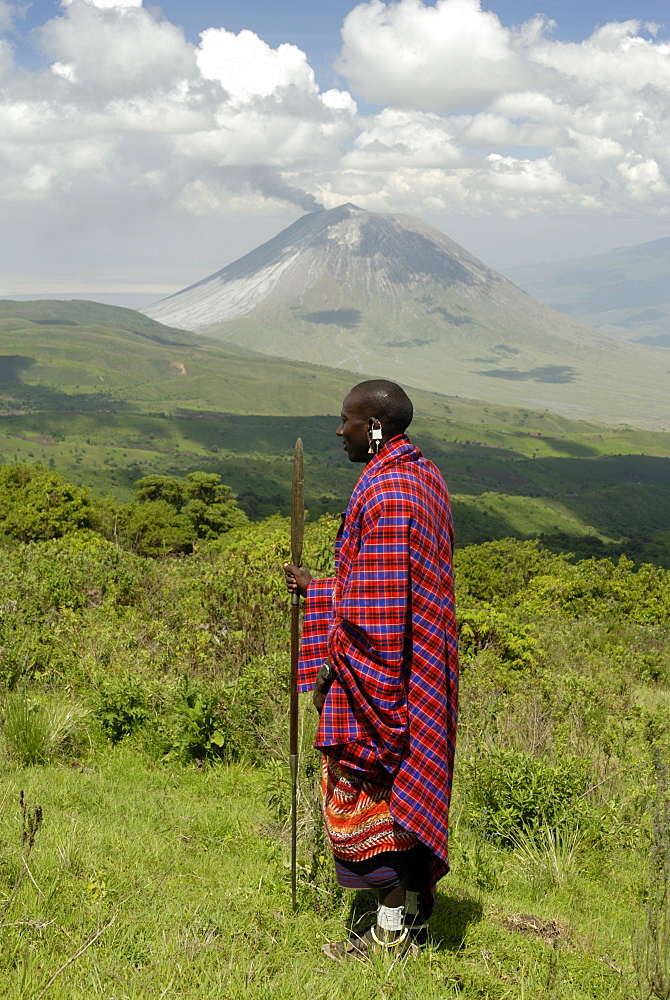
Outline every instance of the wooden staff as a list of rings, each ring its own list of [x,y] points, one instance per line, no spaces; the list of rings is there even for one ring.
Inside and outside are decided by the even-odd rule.
[[[300,594],[296,589],[291,595],[291,662],[290,685],[290,761],[292,788],[291,827],[291,871],[292,905],[294,912],[297,906],[297,796],[298,774],[298,702],[297,679],[299,652],[299,628]],[[292,488],[291,529],[291,554],[293,566],[301,566],[304,530],[304,495],[303,444],[300,437],[295,443]]]

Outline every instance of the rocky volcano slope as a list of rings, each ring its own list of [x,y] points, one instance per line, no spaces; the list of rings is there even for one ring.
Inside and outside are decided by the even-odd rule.
[[[412,216],[369,213],[350,204],[305,216],[274,238],[212,276],[144,310],[153,319],[265,353],[394,378],[406,384],[500,403],[550,409],[570,416],[658,428],[670,428],[668,352],[624,342],[578,323],[540,304],[433,227]]]

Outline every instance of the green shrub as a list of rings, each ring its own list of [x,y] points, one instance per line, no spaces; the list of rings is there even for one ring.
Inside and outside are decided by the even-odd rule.
[[[542,573],[529,581],[527,593],[524,597],[523,606],[529,614],[556,612],[570,618],[591,616],[602,619],[626,620],[649,626],[667,625],[670,615],[670,571],[645,563],[636,570],[632,561],[622,555],[617,562],[606,559],[598,560],[592,559],[560,567],[559,572]]]
[[[120,605],[141,603],[151,567],[146,561],[127,553],[90,531],[77,531],[65,537],[44,542],[21,545],[15,550],[0,550],[0,602],[12,601],[14,610],[24,615],[46,614],[53,618],[53,610],[65,608],[76,609],[99,606],[106,602]]]
[[[537,664],[537,639],[531,633],[531,626],[521,627],[510,619],[505,613],[485,604],[475,608],[459,608],[458,620],[459,647],[461,659],[466,661],[482,650],[489,649],[493,650],[502,662],[514,669],[532,668]]]
[[[0,467],[0,533],[20,541],[28,541],[58,538],[90,524],[91,510],[90,498],[87,490],[77,487],[58,474],[39,465],[32,466],[17,464]]]
[[[150,718],[152,711],[153,695],[143,679],[131,675],[110,678],[102,683],[99,690],[95,714],[99,720],[105,733],[112,743],[117,743],[126,736],[134,732]]]
[[[166,702],[163,714],[155,721],[156,733],[148,737],[163,759],[235,761],[244,758],[253,760],[257,758],[266,733],[271,711],[271,703],[268,698],[267,677],[261,678],[264,670],[239,677],[235,683],[222,686],[194,682],[187,677],[171,692]]]
[[[538,540],[521,541],[510,538],[465,547],[455,552],[455,573],[460,596],[486,602],[515,599],[524,594],[529,582],[536,576],[548,573],[553,570],[561,571],[568,564],[564,556],[557,556],[541,547]]]
[[[556,827],[583,814],[585,807],[582,796],[585,791],[588,765],[585,760],[571,755],[565,756],[556,764],[523,752],[502,749],[483,750],[472,759],[460,761],[461,787],[467,789],[466,799],[469,818],[488,835],[502,844],[514,845],[521,833],[534,835],[546,827]]]
[[[285,687],[278,678],[278,663],[259,660],[242,665],[234,679],[224,683],[220,679],[207,676],[158,679],[150,674],[138,676],[126,674],[106,679],[99,685],[94,713],[112,744],[134,735],[146,752],[158,759],[191,761],[257,759],[262,755],[271,733],[279,730],[288,698]]]
[[[172,746],[165,757],[176,756],[201,760],[222,759],[226,756],[226,750],[229,743],[228,722],[225,704],[216,692],[199,690],[191,685],[185,680],[183,694],[174,706],[172,724],[167,731],[172,737]]]

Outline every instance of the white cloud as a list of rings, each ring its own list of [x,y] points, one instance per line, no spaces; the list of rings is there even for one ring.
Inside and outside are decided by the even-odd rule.
[[[8,32],[13,29],[15,25],[25,14],[27,10],[31,5],[30,0],[0,0],[0,33]]]
[[[357,110],[356,103],[349,92],[334,89],[321,93],[321,99],[325,107],[330,109],[343,111],[353,115]]]
[[[403,0],[388,5],[379,0],[372,0],[354,8],[345,20],[342,31],[344,46],[337,65],[355,92],[371,102],[407,108],[414,107],[443,113],[469,107],[491,99],[499,93],[528,86],[538,73],[514,50],[512,32],[503,26],[494,13],[481,10],[479,0],[437,0],[436,6],[426,6],[419,0]]]
[[[15,11],[13,5],[5,0],[0,0],[0,32],[4,32],[10,30],[12,26]]]
[[[400,145],[388,111],[366,125],[346,163],[361,167],[366,133],[374,128],[376,148],[390,164],[388,149],[395,150],[394,168],[416,166],[431,144],[431,135],[441,128],[445,136],[444,169],[460,172],[462,196],[471,203],[499,205],[502,189],[511,193],[520,209],[544,206],[549,196],[558,210],[597,204],[601,211],[622,211],[633,199],[667,212],[670,171],[670,43],[658,37],[657,25],[646,38],[647,27],[637,20],[603,25],[582,43],[560,43],[551,37],[553,24],[540,16],[514,30],[504,27],[494,13],[482,9],[479,0],[439,0],[431,7],[418,0],[399,0],[395,4],[372,0],[353,9],[345,21],[339,66],[356,97],[399,108],[414,120],[414,128],[404,130],[405,141]],[[440,117],[429,125],[426,113]],[[495,154],[482,161],[480,152]],[[456,166],[448,161],[456,150]]]
[[[566,129],[549,122],[540,124],[529,120],[518,120],[492,111],[480,113],[467,120],[461,134],[464,142],[471,146],[484,148],[517,146],[522,147],[553,147],[571,145],[571,138]]]
[[[656,218],[670,206],[670,44],[635,21],[605,25],[579,44],[553,40],[550,23],[540,16],[513,30],[474,0],[439,0],[431,7],[418,0],[372,1],[355,6],[345,21],[340,66],[348,86],[321,92],[305,53],[290,43],[274,48],[253,32],[208,28],[196,46],[156,8],[134,0],[63,0],[59,15],[44,24],[38,36],[46,60],[44,69],[16,67],[9,43],[0,39],[0,220],[19,219],[20,205],[40,232],[77,234],[132,227],[162,218],[215,220],[230,211],[274,211],[287,203],[309,210],[319,198],[328,208],[347,200],[382,211],[498,213],[645,213]],[[19,6],[0,0],[0,26],[7,26]],[[379,104],[361,114],[355,98]]]
[[[73,83],[77,83],[77,74],[75,65],[71,63],[64,63],[57,61],[52,64],[50,68],[55,75]]]
[[[54,72],[65,78],[83,85],[77,100],[83,101],[86,94],[119,97],[138,92],[155,92],[185,78],[194,78],[198,75],[194,51],[179,28],[164,20],[158,20],[138,3],[103,4],[101,0],[71,0],[64,16],[53,19],[43,26],[40,33],[41,43],[45,51],[54,61]]]
[[[568,186],[565,179],[550,160],[546,159],[531,161],[495,154],[489,154],[488,161],[491,167],[491,182],[495,188],[508,192],[517,192],[523,195],[554,195],[563,193]]]
[[[280,88],[292,86],[310,93],[317,91],[314,74],[303,52],[294,45],[283,44],[274,50],[251,31],[243,30],[237,35],[224,29],[211,28],[201,34],[201,45],[196,59],[204,79],[217,80],[234,99],[245,100],[255,96],[267,97]]]
[[[653,201],[656,195],[667,196],[670,190],[668,183],[662,175],[658,163],[652,159],[643,159],[641,157],[628,159],[619,165],[619,171],[624,179],[632,198],[639,201]],[[630,162],[632,159],[636,162]]]
[[[643,26],[639,21],[631,21],[603,25],[588,39],[580,43],[557,43],[541,37],[527,52],[529,59],[536,64],[558,71],[563,87],[570,79],[581,88],[592,88],[601,94],[605,86],[614,86],[616,94],[636,92],[650,86],[667,92],[670,87],[670,44],[640,37]]]
[[[394,109],[387,109],[365,122],[354,142],[354,150],[343,157],[343,167],[348,168],[371,169],[376,172],[383,169],[448,167],[459,163],[461,156],[459,148],[452,141],[453,136],[448,123],[436,114],[411,113]]]
[[[15,73],[0,100],[0,200],[5,219],[13,213],[8,206],[44,204],[43,218],[72,235],[77,229],[134,226],[141,219],[175,211],[199,216],[224,213],[231,205],[293,205],[312,211],[319,203],[301,184],[318,191],[321,166],[337,162],[355,126],[357,108],[351,94],[333,89],[321,95],[303,51],[287,44],[274,49],[248,30],[238,35],[214,28],[203,33],[200,46],[194,46],[156,9],[144,9],[140,3],[63,2],[63,13],[43,25],[38,36],[49,70]],[[5,50],[0,42],[0,72]]]
[[[14,59],[12,49],[8,42],[3,39],[0,39],[0,83],[10,76],[14,68]]]

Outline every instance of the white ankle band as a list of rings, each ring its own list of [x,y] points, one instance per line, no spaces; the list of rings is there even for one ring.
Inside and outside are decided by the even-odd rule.
[[[407,890],[405,894],[405,911],[408,916],[414,916],[418,913],[419,905],[419,893]]]
[[[404,926],[404,907],[402,906],[395,908],[388,907],[381,905],[378,910],[377,915],[377,924],[380,929],[386,931],[402,931]]]

